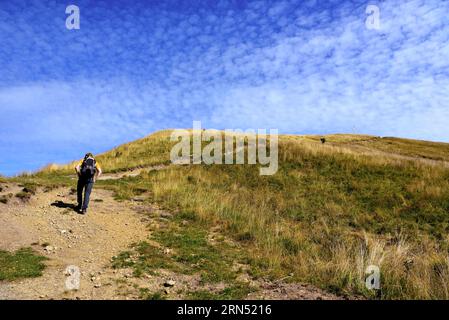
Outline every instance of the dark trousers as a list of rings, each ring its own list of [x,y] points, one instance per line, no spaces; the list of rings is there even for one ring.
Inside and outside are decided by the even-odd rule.
[[[77,190],[77,196],[78,206],[83,210],[87,210],[89,204],[90,196],[94,182],[93,179],[86,179],[80,178],[78,179]],[[84,192],[84,202],[83,199],[83,190]]]

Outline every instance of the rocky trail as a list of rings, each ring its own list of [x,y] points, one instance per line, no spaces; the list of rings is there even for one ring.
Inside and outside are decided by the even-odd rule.
[[[122,276],[110,268],[111,257],[128,247],[131,243],[145,239],[148,235],[145,225],[137,214],[124,203],[114,201],[110,192],[98,188],[93,192],[91,201],[90,212],[86,215],[81,215],[74,211],[72,206],[76,201],[76,195],[72,194],[67,190],[58,189],[47,193],[39,192],[26,203],[15,199],[6,205],[1,205],[0,222],[2,229],[0,240],[0,248],[8,250],[14,250],[24,247],[31,247],[50,259],[46,262],[47,266],[42,277],[23,280],[0,284],[0,298],[25,299],[36,299],[40,298],[53,299],[71,298],[90,299],[113,299],[116,295],[114,288],[114,281]],[[66,292],[65,282],[67,278],[65,271],[70,264],[79,267],[81,274],[80,290],[76,292]],[[18,186],[11,186],[7,192],[14,191]]]
[[[142,204],[134,201],[115,201],[111,192],[96,187],[92,193],[90,207],[87,215],[78,214],[73,208],[76,201],[76,195],[68,188],[59,188],[48,191],[39,188],[27,202],[13,196],[7,204],[0,203],[0,249],[10,251],[25,247],[31,247],[40,254],[49,258],[45,263],[46,267],[41,277],[10,281],[0,281],[0,299],[138,299],[141,288],[154,292],[160,290],[165,291],[169,300],[183,298],[182,293],[196,288],[209,289],[200,284],[199,276],[178,274],[168,270],[161,270],[155,275],[148,275],[138,278],[133,276],[132,270],[112,268],[111,261],[112,257],[129,248],[130,244],[142,241],[151,241],[148,225],[160,223],[158,219],[153,219],[138,212]],[[287,283],[248,279],[258,289],[247,297],[253,299],[337,299],[340,298],[311,286]],[[66,290],[67,266],[77,266],[80,271],[80,286],[78,290]],[[3,189],[0,194],[15,194],[23,189],[17,184],[10,183],[2,185]],[[159,210],[156,206],[152,206],[153,212]],[[116,178],[113,174],[110,178]]]

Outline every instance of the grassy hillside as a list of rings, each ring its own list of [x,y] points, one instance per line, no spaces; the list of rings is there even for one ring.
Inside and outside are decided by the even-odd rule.
[[[372,298],[373,293],[366,290],[363,281],[365,268],[371,264],[379,266],[381,271],[382,298],[449,298],[449,170],[445,161],[449,161],[449,144],[392,138],[352,135],[329,135],[325,144],[321,144],[318,136],[281,136],[279,143],[279,170],[274,176],[259,176],[258,165],[171,165],[162,170],[144,170],[140,175],[116,180],[99,181],[96,185],[114,190],[118,199],[129,199],[138,195],[181,214],[193,215],[206,226],[219,226],[222,232],[243,244],[249,251],[248,261],[253,275],[280,278],[291,275],[290,280],[311,283],[338,293],[358,293]],[[140,140],[118,147],[97,157],[106,172],[125,171],[129,169],[169,163],[169,154],[172,143],[169,139],[170,131],[161,131]],[[56,185],[73,183],[66,176],[73,169],[69,166],[61,168],[50,167],[31,177],[17,178],[22,181]]]

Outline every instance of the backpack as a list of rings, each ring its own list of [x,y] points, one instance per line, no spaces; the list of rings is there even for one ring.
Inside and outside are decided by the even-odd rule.
[[[81,176],[84,178],[88,179],[93,178],[96,172],[96,163],[95,159],[91,158],[87,158],[87,159],[83,161],[81,168]]]

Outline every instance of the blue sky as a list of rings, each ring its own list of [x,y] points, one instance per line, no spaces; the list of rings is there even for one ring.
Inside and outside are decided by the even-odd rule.
[[[33,170],[51,162],[63,163],[80,157],[87,151],[99,153],[121,143],[136,139],[159,129],[191,127],[193,120],[199,120],[208,128],[278,128],[280,133],[316,133],[352,132],[386,136],[397,136],[449,142],[449,1],[241,1],[42,1],[0,1],[0,173],[9,175],[26,170]],[[81,30],[69,30],[65,28],[66,8],[70,3],[80,7]],[[375,3],[380,9],[380,30],[366,29],[366,6]]]

